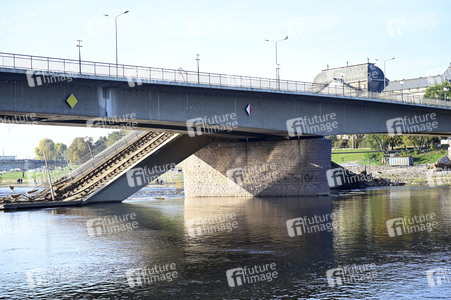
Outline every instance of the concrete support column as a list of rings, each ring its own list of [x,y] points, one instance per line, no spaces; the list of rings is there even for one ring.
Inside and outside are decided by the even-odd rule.
[[[305,196],[328,195],[330,192],[325,172],[331,167],[331,141],[324,138],[316,139],[275,141],[251,142],[217,142],[210,144],[193,154],[182,163],[184,172],[185,192],[185,197],[241,197],[258,196],[262,197],[287,196]]]

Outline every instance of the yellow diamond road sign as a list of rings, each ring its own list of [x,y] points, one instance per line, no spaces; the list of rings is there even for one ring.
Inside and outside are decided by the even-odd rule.
[[[72,109],[77,103],[78,103],[78,101],[74,95],[72,94],[71,94],[66,101]]]

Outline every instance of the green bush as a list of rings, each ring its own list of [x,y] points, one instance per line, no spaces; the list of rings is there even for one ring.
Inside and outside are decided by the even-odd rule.
[[[371,163],[376,163],[376,164],[381,162],[383,155],[383,153],[366,153],[364,154],[365,164],[369,161]]]
[[[343,140],[337,140],[334,144],[334,148],[347,148],[349,147],[348,142],[349,141]]]
[[[367,144],[367,141],[364,139],[356,139],[357,148],[369,148]]]
[[[382,158],[383,154],[384,153],[365,153],[364,156],[365,160],[378,160]]]

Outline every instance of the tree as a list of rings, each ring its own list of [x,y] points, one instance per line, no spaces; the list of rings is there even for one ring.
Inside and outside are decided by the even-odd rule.
[[[447,88],[446,95],[446,99],[447,101],[451,101],[451,84],[450,82],[445,80],[445,81],[440,84],[435,84],[427,89],[425,95],[424,93],[424,98],[430,99],[445,100],[445,93],[444,88]]]
[[[66,157],[67,153],[67,145],[62,143],[56,143],[54,149],[55,147],[55,150],[58,154],[58,158],[60,159],[64,159]]]
[[[348,142],[348,140],[338,140],[334,143],[334,147],[337,148],[347,148],[349,147]]]
[[[121,131],[116,131],[112,132],[108,135],[107,142],[108,147],[112,145],[116,142],[123,138],[124,137],[128,134],[128,132],[124,130],[119,130]]]
[[[36,155],[36,159],[40,160],[44,160],[44,151],[46,156],[47,160],[55,160],[58,158],[59,154],[57,150],[55,149],[55,145],[53,141],[50,139],[42,139],[39,143],[35,150]]]
[[[106,143],[107,143],[108,139],[106,136],[102,136],[94,143],[93,147],[96,149],[100,146]]]
[[[76,137],[72,143],[69,147],[67,151],[68,160],[72,163],[81,163],[81,159],[83,158],[83,162],[88,160],[89,158],[90,151],[89,146],[92,150],[93,145],[92,144],[92,138],[89,138],[86,142],[85,139],[81,137]]]
[[[440,142],[440,138],[439,137],[429,136],[411,136],[405,135],[401,137],[402,143],[402,144],[406,150],[408,146],[412,146],[416,149],[418,150],[422,148],[428,148],[435,143],[439,143]]]
[[[386,151],[388,147],[388,142],[385,135],[381,135],[367,134],[366,137],[367,145],[373,150],[377,150]]]

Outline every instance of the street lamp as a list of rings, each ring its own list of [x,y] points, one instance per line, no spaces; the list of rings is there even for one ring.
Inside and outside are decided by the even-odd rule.
[[[341,74],[342,83],[343,95],[344,96],[345,95],[345,91],[344,78],[345,74],[343,71]]]
[[[82,44],[82,40],[77,40],[78,44],[75,46],[78,47],[79,51],[79,72],[81,75],[81,47],[83,47]]]
[[[265,39],[266,42],[274,42],[275,44],[275,48],[276,66],[276,75],[277,89],[280,89],[280,66],[278,62],[278,51],[277,44],[280,42],[288,39],[288,37],[287,35],[284,39],[278,40],[274,40],[276,41]]]
[[[117,22],[117,18],[120,16],[125,14],[129,12],[128,10],[116,16],[115,17],[115,33],[116,51],[116,77],[118,77],[118,39]],[[104,16],[109,17],[109,15],[108,14],[104,14]]]
[[[92,159],[94,158],[90,145],[89,146],[90,137],[86,136],[84,139],[84,140],[86,143],[90,152],[91,157]]]
[[[383,90],[385,90],[386,84],[386,62],[389,61],[394,60],[395,58],[394,56],[393,58],[385,60],[374,59],[377,61],[382,61],[384,64],[384,83]]]
[[[200,83],[199,67],[200,57],[200,55],[198,54],[196,54],[197,67],[197,71],[198,83]]]
[[[402,90],[402,99],[401,99],[403,103],[403,89],[404,81],[400,81],[400,83]]]

